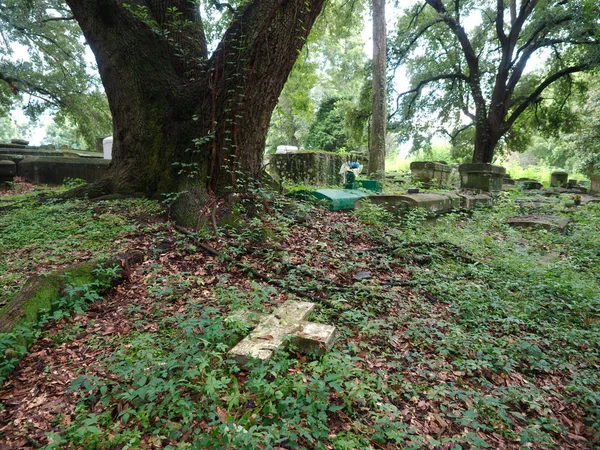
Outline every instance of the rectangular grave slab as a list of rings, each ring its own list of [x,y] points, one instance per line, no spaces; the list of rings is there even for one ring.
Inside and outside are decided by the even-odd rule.
[[[405,210],[411,208],[422,208],[431,213],[436,214],[442,214],[460,208],[461,200],[458,195],[451,193],[440,194],[436,193],[417,193],[415,194],[387,195],[381,195],[371,196],[366,200],[359,199],[355,203],[355,209],[359,209],[364,206],[365,201],[381,206],[391,212]]]
[[[63,153],[58,151],[52,150],[45,150],[38,147],[22,147],[24,146],[16,147],[5,147],[3,144],[0,148],[0,154],[9,155],[34,156],[63,156]]]
[[[275,351],[279,350],[289,343],[297,347],[299,351],[306,352],[317,350],[325,350],[332,345],[335,333],[335,326],[312,323],[305,320],[315,307],[315,303],[294,301],[289,300],[277,309],[274,314],[264,317],[252,332],[228,352],[234,358],[238,366],[245,369],[251,361],[261,360],[265,361],[271,358]]]
[[[312,197],[327,202],[329,209],[332,211],[353,210],[355,207],[355,203],[358,199],[369,196],[370,194],[364,191],[355,189],[319,189],[314,191],[301,190],[288,194],[293,197],[303,198]]]
[[[568,231],[568,227],[571,222],[569,218],[564,218],[556,216],[540,214],[533,214],[531,215],[519,216],[508,219],[508,224],[513,227],[532,228],[544,229],[552,232],[565,233]]]

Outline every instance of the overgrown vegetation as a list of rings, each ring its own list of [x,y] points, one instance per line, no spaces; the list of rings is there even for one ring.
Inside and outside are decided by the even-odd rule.
[[[19,207],[0,214],[0,251],[4,256],[0,262],[0,307],[18,290],[29,275],[37,274],[60,268],[78,261],[85,261],[93,257],[114,254],[127,248],[130,243],[130,237],[137,231],[139,226],[135,220],[136,216],[156,213],[159,209],[153,204],[143,199],[134,199],[116,204],[108,202],[91,203],[83,200],[72,200],[64,202],[57,202],[48,198],[42,193],[38,201],[34,198],[20,202]]]
[[[505,219],[531,208],[510,195],[498,197],[495,209],[453,213],[433,221],[418,211],[399,218],[375,206],[354,215],[332,213],[279,198],[238,204],[234,219],[219,229],[219,238],[204,230],[199,234],[186,234],[165,224],[147,229],[143,241],[149,258],[106,299],[48,326],[0,394],[2,400],[10,390],[23,411],[37,398],[18,374],[28,373],[32,383],[49,383],[38,395],[52,394],[61,405],[60,412],[41,406],[18,428],[3,428],[13,444],[28,437],[54,448],[147,448],[151,446],[205,448],[500,448],[588,448],[598,444],[600,425],[598,365],[600,361],[599,233],[600,205],[589,203],[579,208],[565,208],[566,197],[537,211],[570,216],[574,221],[570,235],[510,229]],[[339,331],[334,349],[321,358],[279,352],[273,360],[244,373],[229,361],[227,351],[249,331],[223,321],[233,311],[243,309],[264,313],[296,295],[318,303],[314,321],[337,325]],[[16,412],[13,400],[0,415],[2,425]],[[371,276],[358,282],[353,276],[367,270]],[[122,204],[116,202],[106,214],[120,211]],[[69,382],[52,383],[56,373]]]

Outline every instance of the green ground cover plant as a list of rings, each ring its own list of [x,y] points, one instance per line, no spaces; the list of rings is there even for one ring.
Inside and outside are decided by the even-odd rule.
[[[529,204],[516,202],[518,193],[499,195],[493,209],[454,213],[433,219],[419,210],[400,217],[372,206],[355,214],[333,213],[303,203],[300,212],[290,199],[269,196],[270,200],[243,202],[236,207],[237,219],[218,229],[219,235],[189,232],[166,225],[144,230],[148,258],[106,299],[48,325],[31,351],[0,391],[1,401],[9,390],[23,407],[36,400],[19,379],[19,374],[40,365],[36,378],[50,382],[56,374],[67,380],[51,392],[61,405],[59,412],[41,407],[27,427],[3,429],[15,443],[28,438],[52,448],[407,448],[591,448],[600,442],[599,375],[600,303],[599,288],[600,205],[589,203],[577,208],[567,207],[568,197],[535,211],[570,217],[574,221],[568,234],[509,228],[507,218],[531,212]],[[334,348],[323,356],[298,354],[292,349],[242,372],[226,352],[249,331],[248,325],[224,320],[234,311],[270,312],[288,298],[310,299],[319,305],[311,320],[334,325],[339,329]],[[17,412],[8,402],[0,413],[1,424]],[[370,276],[357,281],[355,274],[367,271]]]
[[[0,308],[4,305],[7,299],[18,291],[29,275],[37,274],[63,267],[74,262],[87,260],[92,257],[115,254],[118,250],[127,248],[127,236],[134,234],[138,226],[135,217],[157,213],[161,207],[152,202],[141,199],[133,199],[121,202],[91,202],[80,200],[58,201],[43,197],[41,202],[30,196],[11,201],[20,202],[18,207],[5,212],[0,212],[0,253],[5,256],[0,260]]]

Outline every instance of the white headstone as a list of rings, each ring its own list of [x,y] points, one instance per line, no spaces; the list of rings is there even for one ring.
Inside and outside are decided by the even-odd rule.
[[[103,140],[103,153],[104,159],[112,159],[112,153],[113,137],[111,136],[104,139]]]
[[[294,152],[298,150],[298,147],[289,145],[279,145],[277,148],[276,153],[280,154],[283,153],[287,153]]]

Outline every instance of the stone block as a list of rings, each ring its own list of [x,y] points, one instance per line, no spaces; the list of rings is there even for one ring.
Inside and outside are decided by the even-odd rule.
[[[486,192],[502,190],[503,178],[505,177],[506,171],[504,167],[487,163],[470,163],[468,164],[461,164],[459,167],[459,172],[461,179],[461,188],[464,189],[486,191]]]
[[[15,162],[8,160],[0,160],[0,183],[4,183],[12,180],[17,173],[16,166]]]
[[[413,179],[419,181],[428,185],[434,182],[440,185],[449,185],[450,177],[452,171],[451,167],[446,164],[438,162],[422,161],[420,162],[411,162],[410,167]]]
[[[558,187],[565,183],[567,183],[568,179],[568,173],[564,171],[556,171],[551,173],[550,182],[550,186],[553,187]]]
[[[527,179],[522,179],[518,180],[518,185],[524,190],[537,190],[542,189],[543,185],[539,181],[535,180]]]
[[[600,194],[600,174],[592,174],[591,176],[590,174],[591,185],[589,190],[589,194],[596,195]]]
[[[300,323],[300,327],[290,338],[290,344],[301,352],[304,353],[317,353],[322,354],[326,350],[332,346],[335,335],[335,327],[328,325],[304,321]]]
[[[18,175],[33,183],[41,184],[58,185],[62,184],[65,178],[75,178],[82,179],[90,183],[98,180],[105,175],[109,167],[110,161],[101,159],[77,158],[49,157],[38,156],[25,158],[18,165],[17,171]]]
[[[470,210],[477,208],[491,207],[493,203],[493,200],[491,196],[486,194],[473,194],[459,193],[458,195],[461,200],[461,206],[463,209]]]
[[[292,153],[283,153],[270,155],[267,169],[275,178],[298,183],[303,183],[313,185],[340,185],[343,181],[343,177],[339,172],[341,167],[344,162],[344,158],[337,154],[327,152],[311,151],[300,151]]]

